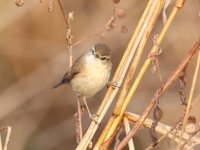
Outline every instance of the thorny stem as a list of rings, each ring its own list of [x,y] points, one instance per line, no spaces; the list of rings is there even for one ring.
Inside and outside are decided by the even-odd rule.
[[[189,116],[189,112],[191,104],[192,104],[192,100],[193,96],[196,83],[197,79],[200,66],[200,50],[199,50],[197,62],[195,70],[193,79],[191,88],[189,97],[187,105],[186,112],[184,117],[182,129],[180,137],[180,141],[178,145],[177,150],[180,150],[181,148],[181,144],[183,136],[183,133],[185,129],[188,116]]]
[[[199,39],[192,48],[187,56],[184,60],[177,68],[174,72],[169,78],[165,84],[156,92],[150,103],[143,113],[139,120],[138,120],[133,128],[125,138],[121,141],[116,149],[116,150],[120,150],[124,148],[130,139],[131,138],[133,137],[144,121],[152,109],[155,105],[158,99],[169,87],[178,76],[180,73],[190,61],[196,52],[200,45],[200,39]]]

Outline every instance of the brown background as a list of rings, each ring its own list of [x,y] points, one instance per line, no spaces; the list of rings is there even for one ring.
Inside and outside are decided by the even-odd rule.
[[[66,26],[59,7],[56,0],[53,13],[47,12],[47,0],[41,5],[38,0],[26,1],[23,7],[16,7],[13,0],[0,0],[0,78],[0,127],[10,125],[13,129],[8,150],[68,150],[75,149],[75,129],[73,115],[76,111],[76,98],[69,85],[53,90],[50,88],[60,80],[67,69],[69,65],[68,56],[65,39]],[[200,2],[197,0],[186,1],[184,8],[177,15],[162,43],[163,52],[159,57],[159,59],[164,82],[185,56],[194,43],[199,38],[200,28]],[[103,39],[98,36],[86,40],[73,48],[73,58],[75,59],[97,42],[102,42],[107,44],[112,50],[112,60],[114,65],[112,75],[118,64],[143,11],[146,5],[147,1],[125,0],[120,2],[117,8],[123,8],[126,13],[126,17],[116,21],[114,29],[106,34]],[[61,0],[66,15],[69,11],[74,11],[74,19],[72,23],[72,32],[74,36],[73,41],[77,41],[81,39],[106,23],[109,19],[113,12],[113,4],[111,0],[97,0],[67,1]],[[149,68],[129,107],[129,110],[136,113],[141,113],[144,109],[159,86],[158,76],[151,73]],[[161,99],[160,105],[164,112],[162,122],[172,126],[177,119],[182,108],[178,92],[179,84],[177,80],[168,91]],[[151,142],[147,129],[140,131],[134,139],[136,145],[136,149],[143,149]],[[163,26],[162,17],[159,17],[156,27],[146,47],[142,61],[143,63],[152,45],[152,40],[153,35],[158,34]],[[106,90],[106,88],[94,97],[88,100],[92,112],[96,111]],[[189,93],[192,76],[194,71],[195,61],[193,61],[187,71],[187,93]],[[199,119],[200,112],[199,109],[200,105],[198,102],[191,113]],[[86,130],[90,121],[87,115],[84,115],[84,130]],[[168,149],[169,141],[165,140],[158,149]],[[126,25],[128,28],[128,33],[120,33],[120,25]],[[200,81],[198,80],[194,97],[199,96],[200,86]],[[98,131],[101,132],[106,122],[105,119]],[[173,7],[173,1],[167,10],[167,15]],[[111,109],[106,118],[110,117]]]

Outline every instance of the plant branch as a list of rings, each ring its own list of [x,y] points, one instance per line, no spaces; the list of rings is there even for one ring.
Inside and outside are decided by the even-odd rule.
[[[186,57],[183,61],[177,68],[174,72],[169,78],[165,84],[159,89],[157,91],[151,101],[147,108],[145,110],[140,118],[134,126],[132,130],[129,133],[119,144],[116,149],[116,150],[120,150],[125,147],[125,146],[128,142],[135,134],[142,124],[152,109],[155,105],[159,97],[163,96],[162,95],[169,87],[178,76],[183,69],[184,69],[186,65],[188,65],[190,61],[193,57],[200,45],[200,39],[199,39],[192,48]]]

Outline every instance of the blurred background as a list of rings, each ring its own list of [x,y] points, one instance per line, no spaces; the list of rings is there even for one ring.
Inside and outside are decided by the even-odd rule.
[[[77,103],[76,98],[69,85],[64,86],[53,90],[52,86],[62,79],[63,75],[69,68],[68,52],[66,48],[65,33],[66,35],[66,25],[57,1],[55,0],[53,12],[48,13],[48,0],[44,1],[42,4],[37,0],[26,1],[22,7],[16,7],[14,0],[0,0],[0,75],[1,79],[0,86],[0,127],[7,126],[12,126],[12,133],[9,144],[8,150],[71,150],[76,148],[74,113],[77,111]],[[194,0],[192,1],[187,1],[176,17],[163,41],[161,45],[163,51],[159,58],[162,76],[165,82],[172,72],[184,58],[188,52],[200,35],[200,0]],[[125,10],[126,17],[115,22],[114,29],[106,33],[103,38],[98,35],[88,39],[73,47],[73,59],[75,59],[83,53],[87,51],[93,45],[98,42],[106,43],[112,50],[113,74],[119,62],[143,11],[148,1],[130,0],[125,0],[116,5],[116,9],[121,8]],[[72,27],[73,42],[80,40],[104,25],[110,18],[113,14],[113,2],[110,0],[83,0],[79,1],[61,0],[66,16],[70,11],[74,11],[74,19],[71,23]],[[137,91],[128,109],[133,112],[141,114],[147,105],[159,86],[158,76],[151,73],[149,69]],[[168,125],[173,125],[177,120],[182,108],[178,91],[179,83],[177,80],[162,97],[160,100],[160,106],[165,113],[161,121]],[[137,150],[145,149],[151,142],[147,128],[139,132],[134,139]],[[153,43],[152,41],[153,35],[158,34],[161,30],[163,26],[162,16],[160,16],[152,35],[145,49],[141,63],[142,64],[147,57]],[[95,113],[106,91],[106,87],[94,97],[87,100],[91,111]],[[194,58],[187,70],[187,82],[186,93],[189,93],[192,78],[197,57]],[[115,102],[100,127],[94,141],[99,136],[108,119],[111,114]],[[198,120],[200,119],[199,102],[193,108],[191,112]],[[164,150],[168,148],[169,140],[164,140],[157,149]],[[90,122],[87,113],[84,116],[84,130],[85,132]],[[194,96],[195,97],[200,94],[200,80],[198,80]],[[121,26],[126,26],[128,30],[125,34],[121,32]],[[167,16],[172,9],[174,2],[173,0],[167,11]]]

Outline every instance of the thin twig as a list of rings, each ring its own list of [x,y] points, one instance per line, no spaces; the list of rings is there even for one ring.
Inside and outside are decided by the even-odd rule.
[[[155,105],[159,97],[163,96],[162,95],[169,87],[178,76],[180,73],[190,61],[196,52],[200,45],[200,38],[194,45],[186,57],[183,61],[177,68],[174,72],[169,78],[165,84],[159,89],[157,91],[152,99],[150,103],[143,113],[141,117],[138,121],[134,126],[133,128],[125,138],[121,141],[116,149],[116,150],[120,150],[124,148],[128,142],[130,138],[132,138],[138,130],[142,124],[143,122],[150,112]],[[166,23],[167,25],[167,22]]]
[[[81,98],[77,97],[77,106],[78,110],[77,113],[75,113],[74,117],[76,121],[76,139],[77,143],[81,143],[79,142],[81,141],[83,136],[82,121],[82,113],[83,113],[80,101],[80,99]]]
[[[125,116],[123,119],[124,126],[126,134],[128,134],[129,131],[130,133],[130,127],[129,122],[127,117]],[[128,143],[129,149],[130,150],[135,150],[134,143],[133,144],[133,139],[130,139]]]
[[[61,10],[61,12],[65,21],[65,22],[67,26],[67,18],[64,12],[64,10],[60,1],[61,0],[58,0],[58,3]]]
[[[6,126],[8,127],[4,127],[0,128],[0,132],[4,131],[5,129],[7,131],[6,138],[4,143],[3,150],[7,150],[8,144],[9,142],[12,129],[10,126]]]

